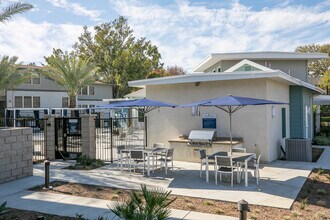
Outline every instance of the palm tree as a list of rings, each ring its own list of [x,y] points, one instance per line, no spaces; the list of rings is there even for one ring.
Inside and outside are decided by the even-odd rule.
[[[81,58],[76,54],[72,52],[70,53],[66,52],[64,53],[59,49],[53,51],[53,54],[49,57],[44,58],[48,64],[48,66],[44,71],[44,75],[52,79],[59,85],[65,88],[67,92],[69,99],[69,108],[76,108],[76,102],[77,96],[81,89],[95,82],[94,73],[96,69],[94,67],[91,63],[89,59],[85,59]]]
[[[163,220],[169,218],[170,212],[169,205],[174,202],[176,198],[169,198],[171,191],[166,191],[162,189],[156,189],[148,190],[146,185],[141,185],[141,191],[137,192],[132,190],[127,201],[123,203],[119,203],[111,207],[108,206],[111,211],[121,219],[130,220],[152,220],[156,219],[159,220]]]
[[[33,5],[26,3],[22,3],[18,2],[20,3],[14,3],[10,5],[3,9],[0,13],[0,21],[1,23],[5,23],[8,20],[12,18],[12,16],[18,14],[26,12],[33,8]],[[0,3],[1,5],[1,0]]]
[[[19,66],[21,64],[16,64],[18,57],[14,57],[4,56],[0,59],[0,89],[3,90],[11,89],[25,82],[31,77],[31,72],[27,69],[20,69]]]

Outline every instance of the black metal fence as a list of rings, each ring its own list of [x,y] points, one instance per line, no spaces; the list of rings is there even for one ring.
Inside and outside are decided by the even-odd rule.
[[[47,124],[47,119],[41,119],[21,118],[17,119],[9,118],[0,118],[0,127],[31,127],[33,131],[32,137],[33,149],[33,160],[34,162],[41,161],[45,160],[47,158],[46,141],[46,135],[47,129],[46,122]]]
[[[81,154],[82,150],[82,143],[81,122],[81,118],[55,118],[55,145],[57,146],[56,153],[55,157],[58,159],[69,158],[74,159],[79,155]]]
[[[113,162],[113,161],[118,159],[118,155],[116,150],[117,146],[121,145],[130,146],[144,146],[144,123],[138,116],[133,118],[121,118],[95,119],[96,133],[96,157],[101,160]]]

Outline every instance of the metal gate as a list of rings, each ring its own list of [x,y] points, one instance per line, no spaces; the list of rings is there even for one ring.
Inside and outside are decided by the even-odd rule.
[[[82,151],[82,147],[81,122],[81,118],[55,118],[55,147],[56,145],[55,154],[55,158],[58,159],[70,158],[71,159],[76,159],[78,155],[80,155]]]
[[[142,118],[135,117],[131,118],[115,118],[101,119],[97,118],[95,119],[96,133],[96,158],[104,161],[108,161],[112,162],[118,159],[118,156],[116,148],[121,145],[130,146],[143,146],[144,142],[144,122],[140,119]]]
[[[47,124],[47,119],[43,119],[23,118],[16,119],[12,118],[0,118],[0,126],[9,127],[28,127],[32,128],[33,134],[32,134],[33,156],[33,162],[43,161],[43,160],[47,159],[46,140],[47,129],[46,122]]]

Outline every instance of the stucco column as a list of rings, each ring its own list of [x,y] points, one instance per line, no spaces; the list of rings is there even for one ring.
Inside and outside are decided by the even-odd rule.
[[[45,143],[46,147],[45,152],[46,150],[46,158],[48,158],[50,160],[54,160],[55,158],[55,115],[45,115],[45,117],[44,117],[46,120],[45,125],[48,127],[44,130],[46,131],[45,135],[46,141]]]
[[[316,133],[320,132],[320,123],[321,125],[320,116],[320,105],[316,105],[316,119],[315,117],[316,123],[315,121],[316,127]]]
[[[95,115],[83,114],[85,115],[81,115],[81,119],[82,145],[82,154],[90,156],[92,158],[96,158],[96,135],[95,120],[96,116]]]

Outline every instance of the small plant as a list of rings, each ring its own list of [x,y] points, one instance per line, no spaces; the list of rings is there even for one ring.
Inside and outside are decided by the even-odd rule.
[[[322,212],[317,212],[315,215],[315,219],[328,219],[326,214]]]
[[[316,203],[316,205],[321,206],[325,206],[323,207],[327,206],[327,205],[326,201],[322,200],[318,200]]]
[[[81,220],[88,220],[83,217],[83,214],[76,213],[75,216],[76,219]]]
[[[224,211],[221,209],[217,209],[216,208],[215,213],[219,215],[224,214]]]
[[[4,212],[6,210],[6,206],[7,202],[6,201],[0,205],[0,213]]]
[[[153,189],[149,190],[145,185],[141,185],[141,191],[139,192],[132,190],[129,195],[129,199],[123,202],[117,204],[112,207],[108,206],[111,211],[121,219],[130,220],[141,220],[152,219],[163,220],[169,218],[170,212],[169,205],[173,203],[176,198],[171,199],[170,196],[171,191],[166,191],[162,189]]]
[[[72,165],[66,168],[69,169],[85,170],[94,169],[100,167],[104,165],[104,163],[103,161],[98,159],[92,158],[86,155],[82,155],[77,158],[76,163],[75,165]]]
[[[325,190],[321,188],[316,191],[318,195],[325,195],[326,194],[326,190]]]
[[[206,201],[205,200],[204,205],[209,206],[213,206],[214,204],[214,203],[210,201]]]
[[[188,198],[186,198],[183,200],[187,203],[190,203],[192,201]]]
[[[293,211],[292,214],[294,217],[297,217],[301,216],[301,213],[297,211]]]
[[[111,198],[114,200],[118,200],[119,199],[119,195],[115,194],[114,195],[113,194]]]
[[[285,216],[284,215],[283,220],[291,220],[290,216]]]
[[[187,207],[192,210],[195,210],[196,209],[193,203],[187,203]]]
[[[95,191],[96,190],[97,191],[101,191],[104,190],[100,187],[96,187]]]
[[[300,209],[303,210],[306,208],[307,204],[308,198],[304,198],[306,199],[301,199],[300,202]]]
[[[258,215],[254,213],[252,213],[250,217],[250,218],[254,220],[258,219]]]
[[[317,172],[318,175],[322,175],[324,173],[324,169],[320,168],[319,168]]]
[[[260,209],[255,209],[254,212],[256,213],[260,213]]]

